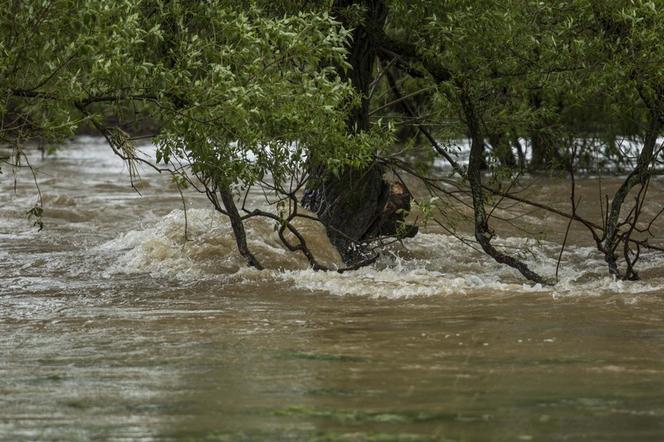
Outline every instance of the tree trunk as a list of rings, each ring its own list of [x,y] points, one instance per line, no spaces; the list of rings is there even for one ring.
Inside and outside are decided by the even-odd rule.
[[[651,111],[651,120],[641,153],[639,155],[636,167],[623,182],[613,197],[607,217],[606,224],[605,238],[601,245],[610,273],[618,278],[630,280],[638,280],[638,274],[629,266],[625,275],[620,271],[617,261],[616,250],[620,243],[627,243],[630,238],[629,234],[621,239],[620,227],[620,213],[625,200],[632,189],[638,185],[645,186],[651,175],[651,166],[654,159],[655,149],[660,126],[658,115]],[[634,216],[638,216],[637,212]]]
[[[263,267],[257,259],[248,248],[244,226],[233,197],[231,190],[227,188],[223,188],[219,191],[227,216],[229,217],[238,249],[240,253],[246,260],[249,265],[259,270],[263,270]]]
[[[361,96],[361,104],[353,109],[348,120],[349,130],[355,132],[369,130],[369,111],[370,101],[369,92],[374,73],[374,69],[378,47],[370,32],[371,28],[384,29],[387,15],[387,7],[384,0],[335,0],[332,11],[336,18],[346,27],[353,27],[354,23],[349,23],[345,15],[345,9],[351,6],[358,5],[364,6],[366,12],[363,23],[355,28],[348,49],[348,61],[351,66],[349,70],[341,70],[341,75],[350,81]]]
[[[389,232],[388,227],[397,226],[395,221],[402,214],[388,209],[388,202],[394,200],[390,186],[383,178],[384,168],[376,163],[360,170],[349,168],[336,175],[319,166],[312,165],[311,175],[318,178],[309,183],[302,201],[304,207],[316,213],[326,228],[329,239],[337,249],[346,264],[353,264],[367,258],[368,251],[363,250],[362,244],[379,235],[394,234],[398,232]],[[387,12],[387,8],[384,0],[336,0],[332,10],[337,19],[347,27],[351,26],[344,15],[344,8],[358,4],[365,7],[366,14],[363,23],[355,28],[348,49],[348,61],[351,67],[346,71],[341,70],[341,75],[350,81],[361,97],[360,104],[351,111],[348,120],[348,129],[351,134],[369,130],[369,109],[370,101],[369,92],[374,73],[374,68],[378,50],[377,42],[373,41],[370,29],[384,29]]]
[[[471,99],[463,90],[461,96],[462,107],[471,138],[471,145],[467,175],[472,197],[474,214],[475,238],[486,253],[499,263],[504,264],[516,269],[526,278],[536,283],[547,284],[546,280],[538,274],[534,272],[523,262],[496,249],[491,242],[493,235],[488,223],[488,219],[484,205],[485,199],[481,178],[481,174],[485,145],[479,116]]]

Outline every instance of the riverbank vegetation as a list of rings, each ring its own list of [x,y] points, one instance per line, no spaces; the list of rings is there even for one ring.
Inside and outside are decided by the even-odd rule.
[[[318,261],[296,221],[303,218],[322,223],[344,263],[339,272],[372,264],[386,243],[417,234],[418,227],[429,221],[468,242],[457,229],[459,215],[468,218],[475,241],[469,243],[536,283],[554,283],[555,275],[538,275],[515,253],[495,247],[495,221],[512,203],[543,210],[583,227],[605,259],[609,273],[619,279],[638,279],[637,262],[643,250],[664,251],[651,231],[663,211],[648,206],[648,190],[661,168],[664,98],[664,8],[656,1],[575,0],[562,3],[503,0],[477,2],[462,0],[209,1],[147,0],[11,0],[0,12],[0,143],[9,149],[1,170],[6,176],[17,168],[31,166],[27,152],[35,147],[47,150],[83,130],[93,130],[105,137],[111,149],[128,163],[132,185],[141,166],[171,175],[179,189],[190,188],[205,195],[215,209],[229,218],[239,251],[251,267],[263,268],[248,246],[245,221],[258,217],[269,218],[286,249],[305,255],[313,269],[332,270]],[[549,174],[569,177],[568,208],[519,196],[526,176],[530,186]],[[597,179],[600,213],[585,213],[574,189],[578,174],[617,174],[623,181],[611,192]],[[138,155],[135,144],[145,138],[157,146],[154,159]],[[253,188],[265,193],[265,206],[248,208],[246,196]],[[43,210],[40,201],[28,212],[39,220]],[[568,233],[561,232],[562,256]]]

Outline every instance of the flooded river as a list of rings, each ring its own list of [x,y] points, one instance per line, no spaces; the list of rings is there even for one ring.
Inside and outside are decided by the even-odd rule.
[[[15,195],[10,172],[5,166],[0,184],[0,440],[201,440],[440,441],[527,440],[664,441],[664,257],[646,254],[641,262],[642,282],[617,282],[608,277],[602,257],[580,239],[563,254],[560,282],[554,287],[532,286],[515,273],[432,228],[388,252],[375,266],[344,274],[306,271],[300,258],[282,251],[270,225],[251,224],[251,246],[271,270],[260,272],[246,268],[235,252],[229,228],[199,196],[187,195],[188,241],[184,241],[184,214],[179,196],[167,177],[144,172],[140,196],[129,187],[125,167],[98,139],[81,138],[56,155],[34,161],[45,205],[44,230],[39,233],[24,216],[36,199],[29,174],[20,172]],[[501,238],[497,244],[532,249],[527,258],[536,269],[550,276],[555,270],[561,235],[534,245],[515,234]],[[529,222],[551,232],[565,231],[566,222],[532,214]],[[537,190],[553,199],[568,182],[551,180]],[[661,180],[651,188],[655,200],[664,198]]]

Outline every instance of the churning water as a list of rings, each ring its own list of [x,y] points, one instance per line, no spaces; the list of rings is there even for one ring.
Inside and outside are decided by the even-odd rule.
[[[35,203],[35,187],[26,171],[19,171],[15,194],[11,172],[5,168],[0,183],[0,439],[11,440],[448,440],[664,440],[664,256],[646,253],[640,264],[642,282],[621,282],[608,278],[603,258],[583,240],[573,241],[563,255],[557,286],[536,286],[452,237],[430,228],[415,238],[390,247],[374,266],[343,274],[308,271],[303,258],[283,250],[269,222],[250,222],[250,246],[269,269],[261,272],[246,268],[235,250],[229,226],[199,196],[187,195],[187,240],[184,235],[185,215],[178,193],[167,177],[144,172],[139,195],[129,187],[125,166],[98,139],[80,138],[46,160],[33,159],[45,206],[45,230],[38,233],[24,214]],[[506,228],[496,243],[519,254],[543,275],[554,275],[565,223],[530,211],[522,215],[530,230],[543,232],[538,241],[523,238],[518,230]],[[333,264],[338,260],[318,225],[303,226],[323,261]],[[547,179],[530,191],[552,198],[566,198],[564,180]],[[650,188],[655,202],[664,199],[661,181]]]

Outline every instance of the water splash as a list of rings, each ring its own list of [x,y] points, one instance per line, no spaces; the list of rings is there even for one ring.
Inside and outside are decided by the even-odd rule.
[[[143,229],[129,231],[95,249],[113,257],[113,263],[105,272],[106,276],[121,273],[147,273],[155,277],[189,281],[205,279],[221,279],[227,281],[280,281],[298,289],[342,296],[366,296],[382,298],[405,298],[421,296],[451,296],[490,292],[501,293],[549,293],[554,297],[577,296],[595,296],[610,293],[627,293],[636,294],[658,290],[664,282],[659,278],[638,282],[623,282],[608,276],[602,256],[593,248],[569,246],[563,257],[558,283],[552,287],[529,284],[515,270],[497,263],[489,257],[471,248],[449,235],[424,233],[389,248],[375,265],[346,273],[312,271],[300,255],[288,252],[279,241],[269,223],[258,221],[247,224],[251,248],[271,270],[259,272],[248,269],[236,251],[232,233],[224,218],[211,210],[195,209],[188,212],[188,241],[184,241],[184,213],[180,210],[173,211],[154,224]],[[519,255],[536,271],[546,276],[554,276],[560,244],[519,238],[497,238],[494,244]],[[664,265],[664,257],[645,254],[642,261],[642,271]],[[323,232],[314,232],[321,237]]]

